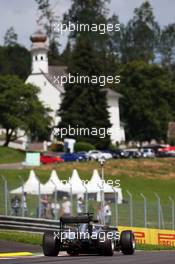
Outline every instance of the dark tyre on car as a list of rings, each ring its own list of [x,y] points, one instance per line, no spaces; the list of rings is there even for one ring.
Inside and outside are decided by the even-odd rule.
[[[44,255],[47,256],[57,256],[59,253],[60,245],[59,241],[57,237],[55,237],[54,232],[51,232],[47,231],[49,232],[45,232],[43,236],[43,241],[42,246]]]
[[[121,250],[124,255],[133,255],[135,251],[135,240],[133,232],[129,230],[125,230],[127,231],[123,231],[121,232],[120,241],[120,246]]]
[[[98,242],[98,251],[99,255],[108,256],[113,256],[114,252],[114,241],[110,239],[105,239],[104,241],[99,239]]]

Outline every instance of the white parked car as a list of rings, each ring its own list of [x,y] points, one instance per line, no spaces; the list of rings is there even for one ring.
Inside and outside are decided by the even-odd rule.
[[[89,160],[98,160],[103,158],[103,159],[107,160],[112,158],[112,154],[108,152],[96,150],[92,150],[88,152],[87,156]]]
[[[154,158],[155,157],[155,153],[153,149],[149,148],[144,148],[146,149],[142,148],[144,149],[140,149],[141,155],[142,157],[147,158]]]

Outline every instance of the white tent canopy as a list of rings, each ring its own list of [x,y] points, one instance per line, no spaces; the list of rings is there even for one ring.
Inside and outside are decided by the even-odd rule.
[[[52,170],[49,180],[44,184],[42,190],[42,194],[51,194],[56,191],[70,192],[69,191],[70,188],[67,188],[65,184],[63,184],[61,180],[59,178],[55,170]]]
[[[91,178],[86,185],[80,178],[78,172],[74,169],[71,177],[65,185],[59,178],[55,170],[53,170],[51,174],[49,179],[44,185],[40,183],[33,170],[31,170],[28,178],[24,185],[19,187],[19,188],[13,190],[9,193],[16,194],[21,194],[24,192],[23,191],[29,194],[35,195],[44,194],[51,194],[55,192],[55,190],[60,191],[66,192],[78,195],[79,194],[83,194],[87,191],[88,193],[92,193],[97,194],[97,200],[100,200],[100,192],[103,188],[105,193],[114,193],[114,190],[117,194],[119,204],[122,203],[123,197],[121,188],[112,187],[112,186],[106,183],[106,181],[103,182],[97,170],[94,170]]]
[[[121,188],[112,187],[111,185],[107,184],[105,180],[103,182],[97,170],[95,170],[94,169],[93,174],[91,179],[86,186],[87,188],[88,193],[97,193],[98,201],[100,198],[100,190],[104,189],[104,193],[112,193],[116,192],[117,193],[118,201],[119,204],[122,203],[122,199],[123,199]]]
[[[90,180],[87,184],[86,186],[88,193],[97,193],[101,190],[99,189],[102,188],[102,180],[97,170],[95,170],[94,169],[93,174]]]
[[[100,176],[97,170],[94,170],[93,173],[91,180],[88,182],[87,186],[86,186],[89,193],[95,193],[100,192],[101,189],[104,189],[104,192],[109,193],[113,193],[114,191],[112,187],[110,186],[112,185],[107,184],[104,179],[104,181],[103,181]]]
[[[78,173],[77,170],[74,169],[71,177],[69,180],[69,182],[65,185],[67,190],[68,188],[70,193],[71,190],[72,192],[72,194],[80,194],[85,192],[85,188],[81,179],[80,178]]]
[[[43,184],[41,184],[36,176],[34,171],[32,170],[31,169],[29,176],[27,180],[24,184],[24,185],[19,187],[19,188],[13,190],[9,193],[16,194],[22,194],[24,190],[27,194],[38,195],[40,193],[42,193]]]

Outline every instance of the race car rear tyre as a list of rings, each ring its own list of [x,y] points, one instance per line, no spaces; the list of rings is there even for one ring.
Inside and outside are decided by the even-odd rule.
[[[46,232],[45,232],[43,236],[43,241],[42,246],[44,255],[47,256],[57,256],[59,254],[60,244],[58,238],[55,237],[54,232],[50,231]]]
[[[99,255],[108,256],[113,256],[114,252],[114,242],[110,239],[111,240],[107,239],[104,241],[102,241],[98,240],[98,251]]]
[[[127,231],[123,231],[121,232],[120,241],[120,246],[121,250],[124,255],[133,255],[135,251],[135,240],[133,232],[130,230],[125,230]]]

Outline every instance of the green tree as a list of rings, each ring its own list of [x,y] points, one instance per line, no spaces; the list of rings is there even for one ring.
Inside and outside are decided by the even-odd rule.
[[[94,127],[98,129],[102,127],[109,128],[111,125],[109,121],[109,115],[107,109],[106,93],[99,84],[87,84],[89,83],[81,84],[76,83],[72,84],[66,84],[64,99],[61,106],[60,113],[62,120],[59,126],[66,127],[70,124],[73,128],[77,126],[81,127],[90,128]],[[79,73],[79,76],[92,76],[109,75],[108,70],[112,70],[111,64],[116,65],[110,53],[108,55],[108,33],[102,34],[98,31],[76,31],[69,33],[69,42],[63,55],[63,58],[69,58],[68,67],[68,72],[75,76]],[[108,21],[106,17],[107,13],[106,4],[110,1],[106,0],[72,0],[72,4],[68,12],[64,16],[63,22],[68,24],[68,22],[74,23],[75,25],[82,24],[92,26],[92,24],[96,24],[98,29],[100,24],[103,24],[105,28]],[[110,142],[109,136],[107,136],[103,139],[101,139],[97,136],[87,136],[85,139],[82,135],[75,138],[81,141],[86,141],[94,145],[98,148],[104,148],[108,146]],[[73,40],[74,46],[71,45]]]
[[[118,58],[116,48],[117,44],[113,40],[115,34],[115,40],[120,38],[120,34],[119,31],[107,31],[107,24],[113,24],[115,29],[115,25],[119,23],[118,17],[114,15],[110,18],[107,17],[108,13],[107,4],[111,1],[107,0],[72,0],[72,4],[69,10],[64,16],[63,22],[68,24],[70,22],[78,26],[78,25],[82,24],[91,27],[92,25],[96,25],[98,30],[87,31],[87,26],[85,31],[82,31],[75,29],[75,31],[71,31],[69,35],[69,41],[63,54],[63,61],[65,58],[65,63],[67,63],[66,58],[70,57],[76,43],[77,39],[81,36],[92,44],[93,48],[97,50],[96,56],[98,56],[101,61],[101,66],[103,66],[103,75],[110,75],[111,71],[115,75],[118,68]]]
[[[54,40],[53,39],[50,43],[48,55],[48,57],[50,65],[60,65],[60,58],[58,46],[60,45]]]
[[[4,37],[4,46],[0,46],[0,75],[5,75],[9,74],[13,75],[17,75],[24,80],[26,79],[30,72],[31,68],[31,59],[30,52],[24,47],[17,43],[18,36],[15,32],[13,27],[10,27],[7,31]]]
[[[123,119],[126,125],[126,132],[127,140],[136,140],[141,141],[154,139],[158,140],[162,139],[166,139],[167,130],[168,126],[168,122],[174,120],[175,115],[175,111],[174,107],[175,103],[175,84],[172,80],[172,74],[159,66],[155,65],[149,65],[143,62],[140,62],[130,62],[123,66],[122,75],[122,83],[120,87],[120,91],[124,96],[121,102],[122,104],[122,111]]]
[[[155,51],[157,50],[160,33],[160,28],[158,24],[155,20],[154,13],[149,1],[145,1],[140,7],[134,10],[134,17],[128,22],[127,26],[123,29],[122,34],[121,46],[122,62],[126,62],[134,60],[143,60],[148,63],[154,61],[155,55]]]
[[[90,26],[95,23],[98,27],[100,23],[101,24],[107,24],[107,21],[106,16],[108,12],[106,8],[106,3],[110,2],[108,0],[71,0],[72,4],[69,10],[64,16],[63,22],[66,23],[70,22],[76,24],[74,25],[81,24],[86,24]],[[75,43],[77,38],[81,35],[93,44],[95,48],[99,50],[104,49],[105,45],[106,47],[107,34],[99,34],[99,32],[93,31],[79,31],[75,30],[75,31],[70,32],[70,37],[75,39]]]
[[[125,26],[121,23],[120,23],[119,18],[118,16],[114,14],[113,16],[108,19],[108,23],[109,23],[113,25],[120,24],[120,30],[121,31],[109,31],[108,34],[108,50],[118,59],[116,60],[120,60],[121,56],[121,45],[122,37],[124,29]]]
[[[38,25],[39,25],[43,26],[46,32],[49,42],[49,55],[51,60],[55,58],[53,57],[56,56],[56,58],[59,54],[59,32],[55,30],[54,29],[54,23],[58,23],[58,18],[55,14],[55,6],[52,6],[49,0],[35,0],[38,6],[38,16],[37,21]]]
[[[19,45],[13,45],[15,46],[10,46],[0,47],[0,75],[8,75],[6,74],[14,75],[18,75],[21,79],[25,80],[28,76],[30,74],[31,68],[31,58],[30,53],[26,48]]]
[[[13,27],[10,27],[6,32],[4,38],[4,46],[13,46],[17,44],[18,35],[16,34]]]
[[[161,35],[160,42],[160,46],[159,51],[161,55],[161,60],[163,65],[170,68],[174,63],[175,65],[174,49],[175,51],[175,23],[167,26],[162,30]]]
[[[47,136],[50,127],[51,119],[48,114],[50,110],[47,108],[45,108],[39,100],[38,97],[39,88],[36,87],[30,84],[24,84],[24,82],[16,76],[6,75],[8,76],[1,76],[0,79],[0,123],[1,127],[5,129],[6,135],[4,146],[8,146],[9,142],[16,140],[19,136],[18,129],[24,131],[24,135],[26,134],[32,136],[34,135],[39,138],[42,137]]]
[[[72,51],[71,50],[71,45],[69,39],[66,46],[66,47],[60,57],[60,61],[62,61],[64,65],[68,65],[67,64],[71,56]]]
[[[97,84],[93,84],[89,83],[81,84],[76,83],[72,84],[65,84],[65,93],[64,97],[59,114],[61,115],[62,121],[59,125],[61,127],[68,127],[69,124],[73,127],[79,126],[85,128],[90,128],[94,127],[98,129],[102,127],[106,128],[110,127],[109,117],[107,109],[106,94],[104,90]],[[75,76],[76,76],[78,72],[80,76],[90,76],[94,75],[99,76],[102,72],[101,68],[101,64],[96,53],[90,42],[88,42],[81,36],[77,41],[76,46],[68,67],[68,72]],[[80,141],[85,141],[90,143],[94,145],[98,148],[104,148],[108,146],[110,142],[109,136],[107,136],[103,139],[101,139],[97,136],[89,136],[85,137],[81,136],[74,137]]]

